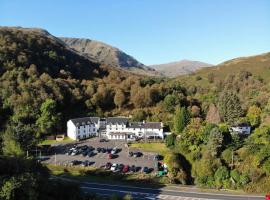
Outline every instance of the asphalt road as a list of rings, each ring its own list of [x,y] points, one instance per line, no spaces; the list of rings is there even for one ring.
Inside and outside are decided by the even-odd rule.
[[[113,194],[117,194],[123,196],[129,194],[134,198],[132,199],[141,200],[145,199],[152,200],[160,199],[167,200],[203,200],[207,199],[218,200],[263,200],[264,198],[263,196],[241,195],[230,194],[220,193],[210,193],[191,191],[186,190],[188,189],[174,188],[167,187],[169,188],[162,188],[154,189],[152,188],[138,187],[123,185],[110,184],[106,184],[94,182],[80,182],[80,187],[84,192],[88,192],[95,193],[102,196],[110,196]],[[67,180],[69,179],[63,178]]]

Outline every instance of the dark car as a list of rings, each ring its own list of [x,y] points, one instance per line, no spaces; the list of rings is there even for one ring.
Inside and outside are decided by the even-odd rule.
[[[124,165],[123,164],[119,164],[118,167],[119,171],[122,171],[124,167]]]
[[[87,156],[88,152],[87,151],[83,151],[82,154],[83,157]]]
[[[107,162],[105,166],[105,169],[108,170],[111,168],[112,164],[109,162]]]
[[[129,165],[125,165],[123,168],[122,172],[125,173],[127,173],[129,170]]]
[[[131,173],[132,172],[136,172],[137,170],[136,166],[134,165],[133,164],[130,168]]]
[[[74,165],[79,165],[83,162],[82,161],[74,160],[72,162],[71,160],[71,165],[76,166]]]
[[[143,172],[147,174],[148,173],[150,173],[150,169],[148,167],[144,167],[142,170]]]
[[[100,142],[107,142],[107,140],[103,138],[98,141]]]
[[[95,150],[96,149],[92,146],[90,146],[87,148],[91,151]]]
[[[154,158],[154,160],[158,161],[163,160],[163,156],[160,155],[156,155]]]
[[[82,162],[81,165],[81,166],[85,167],[89,166],[90,162],[91,161],[86,160]]]
[[[87,156],[90,157],[94,156],[95,155],[93,151],[89,151],[91,152],[88,152]]]
[[[104,153],[106,153],[107,152],[105,148],[101,148],[101,152]]]
[[[82,149],[83,151],[88,149],[88,146],[86,145],[84,145],[80,147],[81,151]]]
[[[133,152],[129,152],[128,156],[129,154],[129,157],[131,157],[133,156]]]
[[[106,151],[109,155],[110,154],[112,150],[112,148],[107,148]]]
[[[102,148],[99,147],[96,149],[98,153],[100,153]]]
[[[141,157],[143,154],[140,152],[135,152],[134,154],[133,152],[133,157]]]

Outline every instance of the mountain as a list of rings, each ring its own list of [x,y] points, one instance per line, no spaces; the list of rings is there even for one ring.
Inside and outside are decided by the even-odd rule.
[[[105,65],[108,66],[119,68],[126,70],[131,71],[135,73],[147,75],[158,75],[158,74],[155,70],[151,68],[146,66],[135,59],[133,57],[114,47],[109,45],[102,42],[97,41],[88,39],[74,38],[69,38],[61,37],[60,39],[68,45],[69,47],[86,56],[91,60]]]
[[[197,61],[185,60],[180,60],[182,61],[168,63],[164,64],[155,65],[151,65],[150,67],[161,73],[164,76],[170,77],[174,77],[185,74],[190,74],[201,68],[213,66],[210,64]]]

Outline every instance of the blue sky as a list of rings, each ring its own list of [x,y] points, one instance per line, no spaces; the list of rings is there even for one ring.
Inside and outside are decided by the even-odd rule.
[[[90,38],[101,41],[117,47],[145,64],[154,64],[163,63],[185,59],[197,60],[215,64],[235,57],[253,55],[270,51],[270,0],[264,0],[149,0],[62,0],[0,0],[0,26],[7,26],[38,27],[46,29],[52,34],[58,36]]]

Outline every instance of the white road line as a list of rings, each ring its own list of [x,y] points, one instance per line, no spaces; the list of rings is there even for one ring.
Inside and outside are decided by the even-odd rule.
[[[145,189],[155,190],[167,192],[181,192],[194,194],[209,195],[225,196],[240,197],[247,197],[260,198],[264,198],[264,196],[259,196],[253,195],[255,196],[241,195],[225,194],[215,193],[211,193],[197,192],[176,190],[164,189],[160,188],[162,189],[149,188],[145,187],[144,188],[135,186],[128,186],[116,184],[108,184],[89,182],[90,183],[85,182],[83,183],[90,184],[100,185],[109,186],[114,186],[130,188]],[[181,189],[180,187],[179,189]]]

